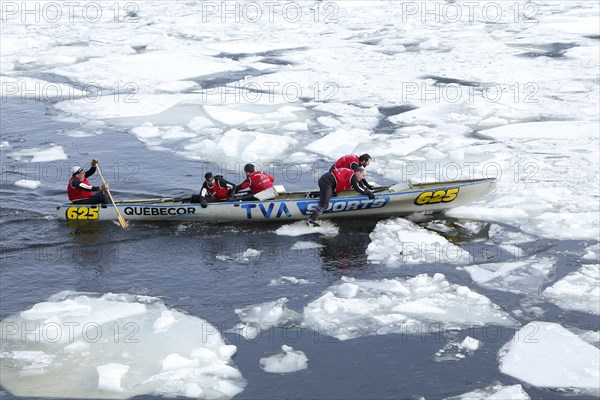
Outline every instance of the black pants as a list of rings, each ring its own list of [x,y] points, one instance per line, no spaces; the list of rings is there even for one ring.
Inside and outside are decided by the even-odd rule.
[[[101,192],[97,192],[92,196],[88,198],[74,201],[71,203],[76,204],[108,204],[109,202],[108,196]]]
[[[336,183],[335,179],[332,173],[328,172],[320,177],[318,181],[320,192],[320,196],[319,203],[318,207],[314,210],[309,219],[311,221],[316,221],[320,215],[329,207],[329,203],[335,191]]]

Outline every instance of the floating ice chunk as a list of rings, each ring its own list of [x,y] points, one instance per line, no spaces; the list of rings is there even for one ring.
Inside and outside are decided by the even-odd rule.
[[[554,212],[548,212],[540,215],[532,219],[530,224],[521,226],[524,231],[528,233],[548,238],[553,238],[565,240],[597,240],[600,235],[600,215],[596,212],[562,212],[558,213]]]
[[[592,265],[584,265],[577,271],[573,272],[568,275],[544,290],[543,295],[548,299],[562,308],[568,310],[575,310],[600,315],[600,264],[594,264]]]
[[[18,161],[25,161],[31,156],[30,162],[45,162],[61,160],[65,160],[68,158],[62,147],[54,145],[46,149],[37,149],[39,148],[26,149],[18,151],[8,154],[8,156]]]
[[[262,255],[262,250],[253,249],[249,248],[243,252],[230,255],[216,255],[215,258],[221,261],[229,262],[233,262],[241,264],[248,264],[260,258],[261,253]]]
[[[191,130],[195,132],[201,132],[206,129],[214,127],[214,123],[209,119],[203,116],[197,116],[199,117],[195,117],[191,120],[189,122],[186,126]]]
[[[197,82],[189,81],[174,81],[172,82],[163,82],[157,85],[156,84],[156,88],[162,91],[169,93],[176,93],[181,92],[188,91],[198,86]]]
[[[445,214],[450,217],[461,219],[475,219],[487,221],[495,221],[515,224],[515,222],[527,218],[528,214],[526,211],[520,208],[498,208],[469,206],[461,206],[446,211]]]
[[[240,159],[253,162],[270,161],[283,157],[291,146],[298,142],[294,139],[289,137],[252,131],[242,131],[237,129],[233,129],[226,132],[215,141],[204,141],[202,145],[194,148],[186,148],[186,150],[193,150],[195,155],[203,155],[211,159],[219,157]]]
[[[158,332],[165,331],[172,325],[176,322],[174,314],[171,310],[163,310],[160,317],[157,318],[153,324],[154,332]]]
[[[494,127],[503,126],[508,124],[508,122],[506,119],[495,117],[491,117],[480,121],[477,126],[486,129],[492,128]]]
[[[122,94],[122,96],[131,96],[130,101],[115,101],[114,96],[102,96],[92,103],[89,99],[79,99],[68,101],[63,101],[54,105],[55,109],[89,119],[94,119],[129,118],[155,115],[163,112],[175,106],[190,96],[182,94],[165,94],[157,95],[140,93],[138,94]]]
[[[62,318],[67,317],[82,317],[90,315],[92,311],[92,306],[77,300],[65,299],[64,301],[56,302],[49,302],[37,303],[28,310],[20,312],[20,317],[26,320],[48,319],[54,316],[58,316]],[[123,311],[124,307],[119,307],[120,311]]]
[[[264,53],[279,50],[294,49],[302,46],[303,45],[296,42],[287,42],[258,41],[236,40],[230,40],[228,41],[221,41],[208,44],[206,48],[217,50],[224,53],[235,54],[249,54]]]
[[[379,140],[371,145],[368,151],[371,156],[376,158],[386,156],[386,157],[393,156],[406,156],[435,142],[435,140],[427,138],[419,137],[416,136],[404,139],[399,139]]]
[[[14,184],[15,186],[33,190],[37,189],[41,184],[41,182],[39,181],[34,180],[20,179],[22,180],[15,181]]]
[[[107,294],[100,297],[74,292],[63,292],[48,300],[3,321],[1,358],[16,358],[15,362],[0,364],[3,387],[15,395],[46,397],[101,398],[126,398],[142,395],[163,395],[171,397],[191,395],[199,395],[209,398],[221,398],[242,392],[245,382],[239,371],[229,365],[237,347],[225,344],[217,328],[205,321],[167,308],[156,298],[118,294]],[[49,375],[53,378],[53,385],[47,385]],[[18,330],[4,329],[4,327],[18,327]],[[172,319],[177,323],[169,324]]]
[[[174,51],[153,51],[139,54],[109,56],[91,59],[82,63],[53,69],[53,72],[83,83],[92,82],[104,87],[110,87],[117,84],[121,87],[126,87],[132,82],[136,82],[136,88],[142,93],[155,92],[157,84],[206,76],[228,71],[239,71],[245,68],[238,63],[224,58],[215,58],[201,54],[187,54]]]
[[[519,139],[565,139],[565,132],[568,132],[568,138],[571,139],[577,138],[583,140],[598,138],[600,134],[600,128],[597,122],[581,121],[548,121],[544,122],[533,122],[507,125],[480,131],[479,133],[501,140],[518,138]]]
[[[474,338],[470,337],[466,337],[461,343],[461,346],[468,350],[472,352],[480,348],[481,343],[480,341]]]
[[[499,352],[500,371],[535,386],[553,388],[567,388],[588,389],[598,394],[600,390],[598,384],[600,376],[600,350],[581,339],[571,332],[557,324],[539,321],[535,321],[524,326],[516,333],[514,338],[505,345]]]
[[[12,359],[20,364],[27,369],[32,369],[36,368],[50,365],[54,360],[56,356],[43,351],[29,350],[17,350],[13,351],[2,351],[0,354],[0,358]],[[7,328],[8,331],[11,328]]]
[[[474,281],[480,285],[492,289],[506,291],[514,293],[519,293],[532,294],[539,293],[541,285],[547,280],[549,275],[554,269],[556,259],[552,257],[539,258],[535,257],[521,261],[500,263],[493,263],[477,264],[464,267]]]
[[[30,98],[37,100],[42,100],[46,102],[53,103],[63,101],[71,101],[84,96],[89,93],[63,83],[50,82],[33,78],[23,77],[14,77],[0,76],[0,94],[3,99],[10,97],[17,97],[23,100]]]
[[[443,348],[436,352],[436,361],[455,361],[464,359],[470,355],[478,349],[480,345],[480,341],[471,337],[467,336],[462,342],[452,341],[448,342]]]
[[[590,260],[595,261],[593,260],[599,261],[600,248],[600,244],[597,244],[589,246],[585,249],[586,253],[581,257],[586,260]]]
[[[259,365],[265,372],[276,373],[289,373],[298,371],[307,368],[308,359],[302,351],[294,351],[292,347],[284,345],[282,347],[283,352],[270,357],[262,358],[259,361]]]
[[[324,156],[332,160],[336,159],[345,154],[353,153],[356,147],[356,145],[362,141],[369,141],[370,131],[361,129],[340,129],[321,138],[316,140],[304,147],[307,150]]]
[[[495,324],[506,326],[515,322],[509,316],[487,298],[464,287],[450,284],[442,274],[436,274],[432,277],[423,274],[409,279],[394,278],[378,281],[343,278],[342,282],[332,286],[319,298],[307,305],[304,309],[303,325],[309,328],[335,326],[330,335],[342,340],[371,335],[382,335],[391,333],[422,333],[446,328],[445,324],[451,324],[452,328],[476,324]],[[414,330],[418,326],[418,332]]]
[[[311,249],[320,248],[324,247],[324,245],[311,241],[299,241],[293,244],[290,250],[300,250]]]
[[[281,276],[281,277],[274,279],[270,280],[269,286],[288,285],[297,285],[310,283],[311,282],[305,279],[286,276]]]
[[[494,384],[494,385],[456,396],[446,398],[445,400],[531,400],[520,384],[508,386],[504,386],[500,384]]]
[[[288,298],[282,298],[271,302],[267,302],[257,305],[249,306],[237,309],[235,311],[243,322],[254,323],[263,328],[274,326],[284,326],[300,319],[300,316],[294,311],[287,308]]]
[[[193,368],[199,366],[199,359],[191,359],[187,358],[175,353],[167,355],[162,361],[161,366],[161,372],[166,372],[179,369],[188,368]]]
[[[299,236],[313,234],[317,233],[321,234],[325,236],[334,236],[338,235],[339,228],[331,222],[327,220],[319,220],[320,227],[311,227],[307,226],[306,221],[298,221],[294,223],[281,226],[274,232],[278,235],[287,236]]]
[[[122,379],[127,373],[129,370],[129,366],[121,364],[115,363],[108,363],[110,364],[101,365],[97,367],[97,371],[99,376],[98,381],[98,390],[103,391],[121,392],[125,390],[121,386]]]
[[[441,236],[424,229],[412,222],[401,218],[397,218],[379,222],[370,236],[371,242],[368,246],[366,251],[369,261],[380,263],[393,267],[408,264],[441,263],[463,264],[469,262],[470,257],[468,253]]]

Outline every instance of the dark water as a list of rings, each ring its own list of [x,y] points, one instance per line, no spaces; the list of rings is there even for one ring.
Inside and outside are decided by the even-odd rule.
[[[233,360],[249,384],[236,399],[410,399],[422,396],[428,399],[442,398],[482,388],[497,382],[507,385],[522,383],[498,371],[497,352],[512,336],[514,329],[502,328],[498,337],[490,337],[484,330],[462,331],[459,335],[470,335],[483,341],[483,347],[465,360],[436,362],[434,354],[453,338],[448,334],[374,336],[340,342],[322,332],[294,328],[272,328],[253,341],[223,331],[240,322],[233,309],[286,297],[290,308],[300,312],[302,308],[343,276],[367,279],[415,276],[420,273],[444,273],[450,282],[467,285],[510,312],[519,306],[522,296],[476,287],[466,273],[451,265],[433,264],[395,269],[369,264],[364,253],[377,220],[336,222],[340,232],[335,238],[313,235],[296,238],[275,235],[276,225],[182,223],[178,224],[132,223],[130,229],[122,230],[114,222],[70,223],[58,221],[54,216],[56,205],[66,200],[64,190],[69,176],[68,167],[76,163],[87,164],[92,157],[98,157],[116,198],[175,196],[198,190],[206,166],[171,153],[151,151],[131,135],[109,129],[90,137],[77,138],[61,135],[63,130],[82,129],[77,124],[53,121],[50,109],[40,103],[5,101],[2,105],[2,141],[10,141],[10,147],[2,149],[1,215],[0,318],[22,311],[58,292],[68,290],[85,292],[142,294],[161,297],[167,306],[207,320],[218,327],[228,341],[239,348]],[[303,351],[309,359],[308,369],[291,374],[268,374],[258,367],[259,358],[278,353],[283,343]],[[545,241],[538,248],[538,255],[561,254],[555,276],[562,277],[572,270],[583,243]],[[49,142],[63,147],[69,160],[43,163],[18,162],[6,156],[20,148],[47,147]],[[565,312],[547,303],[543,320],[597,330],[597,319],[577,312]],[[268,286],[270,280],[282,276],[292,276],[309,280],[310,284],[300,285]],[[522,385],[533,399],[564,397],[557,392]],[[291,182],[284,182],[289,189],[315,186],[313,175],[309,173]],[[18,179],[40,180],[43,185],[34,191],[12,185]],[[297,240],[311,240],[325,246],[317,249],[290,250]],[[465,236],[457,244],[476,253],[481,238]],[[261,256],[247,263],[240,262],[239,254],[249,248],[262,251]],[[227,255],[234,260],[229,262],[217,260],[216,255]],[[1,391],[2,398],[12,398],[8,392]],[[234,167],[228,179],[236,180]]]

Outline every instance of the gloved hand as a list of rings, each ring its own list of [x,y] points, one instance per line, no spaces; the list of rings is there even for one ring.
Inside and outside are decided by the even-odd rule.
[[[91,164],[92,167],[96,167],[99,161],[98,159],[92,159]]]
[[[372,191],[368,190],[363,193],[367,196],[368,196],[369,199],[373,200],[375,198],[375,194]]]
[[[99,189],[102,193],[103,192],[107,190],[109,190],[109,186],[108,183],[103,183],[105,184],[100,185]]]

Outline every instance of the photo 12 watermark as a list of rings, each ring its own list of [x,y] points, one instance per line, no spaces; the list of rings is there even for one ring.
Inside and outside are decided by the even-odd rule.
[[[16,101],[22,103],[30,101],[53,104],[66,101],[72,103],[76,101],[84,101],[88,103],[97,103],[103,99],[111,101],[115,103],[132,104],[137,104],[140,100],[138,95],[141,89],[138,84],[134,82],[128,82],[124,83],[116,82],[112,85],[106,86],[102,86],[93,82],[80,84],[71,82],[48,82],[31,79],[11,79],[3,78],[0,83],[1,102]]]
[[[75,23],[82,23],[93,24],[101,22],[124,23],[139,23],[140,8],[138,2],[92,1],[4,1],[0,2],[0,20],[4,23],[15,21],[25,24],[42,23],[54,24]]]
[[[1,178],[0,182],[7,183],[5,182],[34,181],[51,185],[64,182],[66,189],[66,184],[72,176],[72,170],[74,166],[80,166],[87,171],[90,167],[89,160],[81,160],[81,163],[63,161],[41,162],[4,162],[0,163]],[[109,179],[112,183],[116,182],[130,184],[134,184],[139,182],[139,175],[140,169],[139,164],[132,162],[107,162],[107,165],[102,164],[102,170],[106,179]],[[99,180],[101,179],[94,173],[94,179]],[[90,182],[94,183],[93,178],[90,176]]]
[[[336,23],[340,8],[338,3],[331,1],[318,1],[302,3],[294,1],[283,1],[265,0],[263,1],[202,1],[200,10],[202,23],[246,23],[250,24],[267,23]]]
[[[500,84],[496,82],[466,85],[452,82],[450,83],[442,83],[430,84],[426,82],[400,82],[399,99],[404,103],[426,103],[430,102],[455,104],[464,102],[469,103],[475,103],[479,101],[483,101],[487,103],[494,103],[507,102],[515,104],[520,103],[531,104],[535,104],[539,102],[537,95],[540,90],[538,83],[532,82],[527,82],[523,83],[517,82]]]
[[[260,103],[277,104],[282,102],[289,103],[297,103],[307,99],[314,101],[323,102],[331,101],[339,91],[339,85],[335,82],[322,82],[302,83],[291,81],[287,82],[273,81],[261,81],[242,80],[228,84],[220,85],[203,84],[202,88],[199,92],[200,98],[203,103],[217,101],[225,103],[253,104]]]
[[[140,329],[138,323],[134,322],[120,322],[116,321],[109,324],[103,324],[93,321],[80,322],[76,321],[64,321],[28,322],[24,321],[18,322],[5,320],[0,323],[1,326],[0,331],[3,344],[16,341],[25,344],[53,344],[57,343],[66,344],[71,344],[77,341],[81,341],[85,343],[94,343],[110,341],[117,343],[134,344],[139,342],[139,333]]]
[[[540,6],[534,1],[521,2],[499,1],[403,1],[399,3],[402,24],[415,21],[422,23],[442,23],[446,24],[459,23],[472,23],[478,21],[486,23],[512,23],[535,24],[539,23],[538,17]]]

